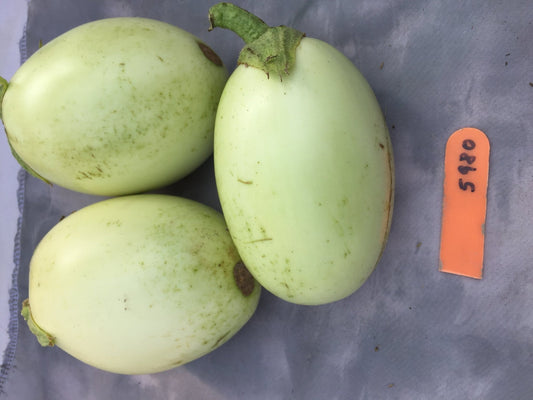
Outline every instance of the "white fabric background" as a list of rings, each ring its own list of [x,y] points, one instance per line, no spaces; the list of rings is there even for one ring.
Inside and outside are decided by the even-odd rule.
[[[0,230],[0,352],[4,350],[8,342],[8,336],[7,329],[9,320],[8,293],[11,283],[11,275],[13,268],[13,257],[14,239],[17,227],[18,210],[16,193],[18,184],[17,179],[18,164],[11,155],[2,124],[0,124],[0,219],[1,223]],[[9,81],[20,64],[19,42],[22,36],[27,16],[27,2],[23,0],[2,0],[1,4],[0,23],[0,47],[2,54],[0,58],[0,76]]]
[[[319,307],[294,306],[264,292],[256,314],[238,335],[216,351],[189,364],[164,373],[149,375],[123,376],[100,371],[83,364],[56,348],[42,350],[19,316],[17,351],[4,388],[8,400],[137,400],[238,400],[326,400],[430,400],[525,400],[533,397],[533,250],[531,232],[533,193],[533,86],[533,10],[530,0],[456,2],[452,0],[300,0],[259,2],[251,0],[234,1],[273,24],[287,24],[336,46],[354,62],[374,89],[390,125],[396,165],[396,200],[390,238],[380,263],[363,287],[344,301]],[[444,146],[451,132],[467,125],[486,131],[492,146],[487,215],[484,278],[480,281],[438,272]],[[242,43],[232,32],[207,32],[206,9],[217,1],[211,0],[29,0],[27,34],[28,55],[36,50],[41,39],[44,43],[77,24],[101,17],[135,15],[162,19],[195,33],[215,49],[231,70]],[[50,186],[26,176],[19,281],[19,299],[27,297],[27,275],[31,252],[38,241],[61,217],[97,199]],[[211,161],[192,175],[166,189],[169,193],[195,199],[217,208],[217,199]],[[18,66],[17,44],[20,33],[9,27],[16,0],[0,0],[1,26],[13,35],[15,57],[9,57]],[[15,210],[10,225],[1,225],[7,236],[6,263],[0,270],[11,281]],[[15,208],[16,188],[3,186],[2,196]],[[17,165],[8,176],[15,185]],[[4,315],[6,301],[2,300],[0,315]],[[2,156],[2,162],[13,162],[11,157]],[[9,79],[11,71],[0,73]],[[10,9],[1,3],[11,1]]]

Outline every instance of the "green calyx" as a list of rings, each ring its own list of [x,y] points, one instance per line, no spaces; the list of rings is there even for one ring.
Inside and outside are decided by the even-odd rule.
[[[30,305],[28,299],[23,301],[21,314],[27,323],[30,330],[36,337],[40,345],[44,347],[49,347],[54,346],[55,342],[55,338],[38,326],[34,320],[31,311]]]
[[[230,3],[218,3],[209,9],[210,31],[216,27],[232,30],[245,41],[246,45],[241,51],[237,63],[263,70],[268,75],[279,75],[280,79],[289,75],[296,61],[296,49],[305,34],[292,28],[284,26],[270,27],[263,21],[256,16],[241,8]]]
[[[7,90],[8,86],[8,82],[3,78],[0,75],[0,119],[2,119],[2,104],[4,95]]]

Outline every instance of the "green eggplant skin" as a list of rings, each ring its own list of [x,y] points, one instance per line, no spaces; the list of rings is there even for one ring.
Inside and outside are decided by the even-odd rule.
[[[255,312],[261,292],[260,286],[245,269],[228,232],[224,219],[220,213],[198,202],[170,195],[141,194],[118,197],[91,204],[67,216],[49,231],[38,244],[30,263],[28,304],[31,310],[31,328],[47,335],[43,345],[53,344],[85,363],[102,370],[123,374],[155,373],[177,367],[207,354],[226,342],[243,327]]]
[[[270,76],[259,69],[240,64],[229,78],[222,95],[216,117],[214,152],[216,183],[224,215],[236,247],[249,270],[264,288],[286,301],[307,305],[319,305],[343,299],[357,290],[367,279],[375,267],[385,246],[390,228],[394,193],[394,169],[392,148],[387,126],[376,98],[369,84],[348,58],[328,44],[317,39],[303,37],[297,48],[295,65],[288,75]]]
[[[168,185],[180,179],[198,167],[212,154],[214,121],[219,98],[228,75],[226,67],[211,49],[192,34],[170,24],[146,18],[120,17],[98,20],[81,25],[57,37],[39,49],[19,68],[10,81],[2,102],[2,118],[12,150],[23,166],[44,180],[75,191],[97,195],[110,196],[138,193]]]

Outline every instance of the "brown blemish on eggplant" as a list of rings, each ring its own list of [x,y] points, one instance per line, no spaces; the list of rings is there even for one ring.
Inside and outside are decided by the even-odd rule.
[[[233,267],[233,273],[234,279],[239,289],[244,296],[247,297],[251,295],[254,290],[255,286],[255,280],[242,261],[240,261]]]
[[[212,346],[211,349],[214,349],[219,346],[222,341],[226,338],[227,338],[231,331],[227,331],[227,332],[220,336]]]
[[[389,194],[387,199],[385,203],[384,212],[386,216],[384,223],[383,234],[382,241],[383,239],[382,247],[380,253],[378,257],[378,262],[381,258],[385,249],[390,231],[391,226],[394,203],[394,189],[395,184],[394,173],[394,167],[393,160],[392,145],[389,138],[387,141],[388,146],[386,146],[387,154],[386,158],[387,168],[389,175]]]
[[[251,244],[261,242],[269,241],[273,240],[273,239],[269,237],[264,237],[266,238],[256,239],[248,242],[246,243]]]
[[[222,61],[218,55],[208,46],[201,42],[197,42],[198,45],[200,49],[208,60],[218,66],[222,66],[223,65]]]

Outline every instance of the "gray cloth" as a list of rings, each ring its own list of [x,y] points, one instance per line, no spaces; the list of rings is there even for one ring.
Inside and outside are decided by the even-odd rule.
[[[272,25],[289,25],[332,44],[347,55],[368,79],[378,98],[390,128],[396,167],[396,201],[390,238],[379,265],[363,287],[347,299],[328,305],[313,307],[291,305],[264,291],[256,314],[233,339],[209,355],[168,372],[139,376],[124,376],[103,372],[78,362],[58,348],[41,349],[19,315],[19,302],[27,296],[28,265],[33,249],[45,233],[65,214],[100,199],[49,186],[25,174],[21,175],[21,222],[16,251],[18,264],[14,273],[12,341],[2,365],[3,397],[16,400],[133,399],[271,400],[276,399],[443,399],[523,400],[533,398],[533,247],[531,241],[533,190],[533,8],[530,0],[488,1],[415,0],[299,1],[236,1]],[[444,152],[446,140],[452,132],[470,125],[485,131],[492,145],[487,211],[484,276],[481,281],[438,271]],[[144,16],[166,21],[192,32],[211,45],[231,70],[243,42],[233,33],[221,29],[208,33],[207,10],[215,1],[157,0],[143,1],[104,0],[30,0],[25,41],[29,55],[52,38],[81,23],[109,16]],[[211,159],[190,176],[164,190],[169,193],[192,198],[219,209]]]

